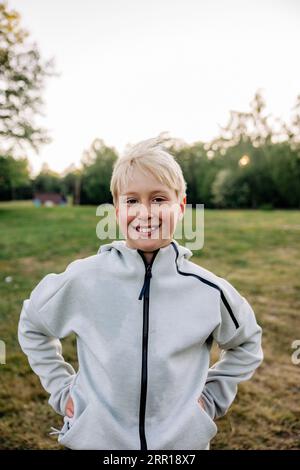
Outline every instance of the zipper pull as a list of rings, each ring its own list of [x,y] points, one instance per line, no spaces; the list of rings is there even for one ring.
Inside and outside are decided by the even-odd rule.
[[[144,282],[142,289],[139,295],[139,298],[137,299],[142,300],[142,298],[143,298],[146,286],[146,282]]]
[[[149,278],[153,277],[152,276],[151,265],[149,265],[151,264],[147,265],[146,272],[146,276]]]
[[[143,286],[138,299],[141,300],[143,297],[145,293],[146,289],[149,285],[150,281],[151,276],[152,277],[151,267],[150,263],[148,266],[147,264],[146,270],[144,282]]]

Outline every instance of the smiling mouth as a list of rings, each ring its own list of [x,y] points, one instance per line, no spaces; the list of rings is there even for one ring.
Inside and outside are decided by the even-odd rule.
[[[140,226],[135,227],[135,230],[140,233],[150,234],[154,232],[156,230],[162,225],[160,223],[159,225],[153,226],[142,227]]]

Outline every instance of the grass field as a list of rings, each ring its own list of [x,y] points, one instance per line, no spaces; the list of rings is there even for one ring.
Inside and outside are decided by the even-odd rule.
[[[217,421],[219,432],[211,443],[211,449],[300,449],[300,383],[299,379],[300,365],[294,365],[291,360],[293,340],[300,339],[300,242],[300,211],[229,211],[205,210],[205,247],[194,255],[192,260],[231,282],[251,304],[263,329],[263,345],[265,360],[252,379],[240,385],[238,396],[226,416]],[[0,208],[0,340],[6,341],[6,364],[0,365],[0,449],[63,449],[57,444],[56,436],[47,436],[51,426],[61,427],[62,419],[48,404],[48,395],[42,388],[38,378],[31,370],[26,357],[20,349],[17,338],[17,326],[23,301],[43,276],[50,272],[62,272],[71,260],[95,254],[100,244],[95,231],[98,219],[95,207],[73,207],[35,208],[29,203],[1,203]],[[75,351],[75,338],[71,336],[62,340],[65,359],[77,367]],[[214,347],[212,360],[216,359],[218,351]]]

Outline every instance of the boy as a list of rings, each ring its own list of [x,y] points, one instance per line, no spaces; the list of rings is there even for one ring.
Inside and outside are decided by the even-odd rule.
[[[263,359],[261,344],[261,329],[249,304],[230,283],[189,260],[193,253],[173,239],[176,224],[184,213],[186,202],[186,186],[180,166],[162,145],[159,137],[138,143],[116,162],[111,181],[111,188],[118,222],[125,239],[102,245],[96,255],[72,262],[63,273],[46,275],[24,302],[19,324],[19,342],[33,369],[50,395],[49,402],[56,412],[65,417],[62,429],[55,431],[61,444],[72,449],[138,449],[145,450],[174,449],[209,449],[210,442],[217,432],[215,420],[225,414],[235,397],[238,383],[250,378]],[[60,340],[72,332],[76,334],[79,369],[77,374],[72,366],[64,361]],[[210,351],[213,338],[222,350],[218,363],[209,368]]]

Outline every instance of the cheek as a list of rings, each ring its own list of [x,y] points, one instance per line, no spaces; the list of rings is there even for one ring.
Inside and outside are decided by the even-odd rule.
[[[162,225],[162,226],[166,231],[167,232],[172,231],[174,227],[176,219],[176,214],[171,210],[164,210],[164,211],[160,213],[160,217]]]
[[[126,208],[128,207],[123,207],[123,208],[119,210],[118,217],[118,221],[120,225],[124,227],[130,224],[135,218],[134,211],[131,209]]]
[[[162,225],[164,225],[165,223],[166,229],[166,236],[168,233],[172,233],[175,231],[177,223],[179,219],[180,211],[180,205],[175,200],[174,202],[168,206],[164,207],[160,214],[160,216],[162,221]]]
[[[127,217],[123,215],[123,216],[119,218],[119,223],[121,227],[127,227],[134,219],[134,217],[129,216]]]

